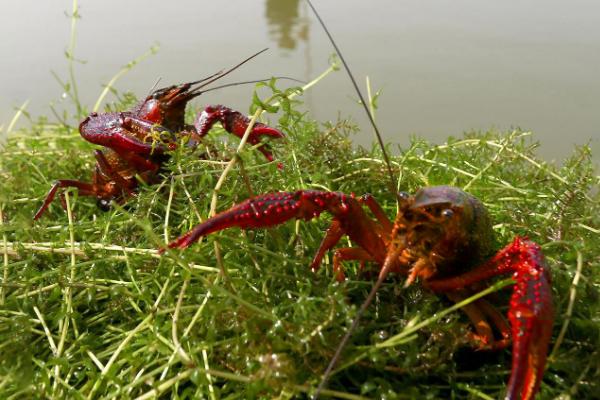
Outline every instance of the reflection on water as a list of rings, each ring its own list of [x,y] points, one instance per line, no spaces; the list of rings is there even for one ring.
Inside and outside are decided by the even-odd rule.
[[[302,76],[297,76],[307,81],[311,80],[313,76],[311,49],[309,38],[310,17],[308,14],[308,8],[305,0],[266,0],[265,7],[265,15],[269,29],[269,34],[273,40],[277,43],[278,47],[286,51],[284,56],[294,53],[298,53],[298,42],[304,42],[305,44],[302,54],[299,58],[303,61],[303,71]],[[310,92],[304,94],[303,100],[309,109],[314,109],[314,101],[312,93]]]
[[[299,11],[300,0],[266,0],[266,18],[269,25],[269,33],[276,41],[279,48],[292,50],[296,48],[298,40],[305,41],[308,39],[308,20],[300,16],[300,9]]]

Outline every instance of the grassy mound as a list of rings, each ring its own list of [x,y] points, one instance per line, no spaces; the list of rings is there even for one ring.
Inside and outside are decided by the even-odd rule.
[[[94,200],[68,192],[69,214],[56,201],[40,222],[32,223],[32,216],[55,178],[90,180],[94,164],[91,146],[80,138],[76,129],[41,123],[11,138],[0,155],[1,207],[0,243],[2,290],[0,297],[0,397],[103,398],[278,398],[307,397],[319,382],[321,374],[373,282],[358,273],[358,264],[347,264],[347,282],[336,284],[328,262],[316,275],[307,269],[330,218],[326,213],[313,222],[289,222],[273,229],[243,232],[236,228],[216,234],[184,251],[158,256],[156,249],[207,217],[213,189],[233,148],[213,134],[193,152],[183,146],[174,152],[160,185],[142,187],[138,196],[106,213],[97,208]],[[541,243],[552,270],[556,318],[548,365],[539,398],[589,398],[600,392],[598,363],[600,344],[600,211],[597,176],[587,147],[577,148],[563,166],[548,165],[538,159],[528,132],[472,133],[437,146],[418,140],[391,158],[400,190],[412,192],[423,186],[445,184],[459,186],[482,199],[493,217],[498,248],[519,233]],[[402,277],[389,278],[346,349],[325,393],[340,398],[496,398],[502,394],[510,371],[510,350],[493,353],[473,351],[468,342],[469,322],[461,312],[444,313],[452,303],[415,285],[402,290]],[[275,163],[265,164],[259,153],[248,147],[241,154],[243,168],[236,167],[219,193],[219,211],[254,194],[310,188],[374,194],[392,218],[395,213],[395,196],[389,190],[379,149],[354,149],[349,138],[354,128],[346,122],[322,125],[294,112],[283,119],[288,140],[274,144],[281,171]],[[502,289],[491,299],[505,312],[510,289]],[[399,334],[393,346],[378,349],[377,344]]]

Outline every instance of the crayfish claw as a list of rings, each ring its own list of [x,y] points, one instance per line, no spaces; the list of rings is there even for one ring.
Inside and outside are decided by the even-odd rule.
[[[200,137],[205,136],[216,122],[220,122],[225,130],[241,138],[243,137],[250,123],[250,119],[244,115],[227,107],[219,105],[207,106],[199,115],[194,124],[194,126]],[[256,121],[247,139],[248,143],[254,145],[261,144],[261,137],[283,138],[284,134],[280,130]],[[257,147],[269,161],[273,161],[272,153],[265,143]]]
[[[542,255],[540,247],[535,243],[525,239],[517,237],[504,251],[508,253],[513,252],[518,256],[513,258],[516,284],[512,295],[508,314],[511,325],[513,341],[513,351],[512,372],[507,391],[506,399],[532,399],[538,391],[543,376],[548,347],[551,338],[554,313],[551,296],[550,279],[549,270]]]

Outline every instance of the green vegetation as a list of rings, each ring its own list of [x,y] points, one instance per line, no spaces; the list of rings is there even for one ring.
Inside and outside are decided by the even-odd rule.
[[[307,267],[329,221],[327,214],[312,222],[290,222],[274,229],[243,232],[235,228],[215,235],[187,250],[158,257],[156,249],[208,216],[213,189],[235,147],[222,143],[216,131],[195,152],[183,146],[174,152],[161,185],[145,187],[125,205],[103,214],[92,199],[68,193],[69,214],[55,201],[47,215],[34,225],[31,218],[55,178],[89,179],[93,168],[92,146],[80,138],[75,128],[40,123],[10,138],[0,157],[2,223],[0,235],[2,290],[0,297],[0,397],[147,398],[159,393],[180,398],[242,398],[295,397],[314,389],[335,348],[372,284],[352,263],[347,268],[348,281],[337,285],[327,264],[315,275]],[[588,398],[598,391],[600,334],[599,275],[599,221],[598,182],[587,147],[580,147],[562,167],[547,165],[535,157],[535,146],[526,132],[470,134],[437,146],[418,140],[392,158],[400,189],[411,192],[424,185],[448,184],[463,187],[483,200],[493,217],[499,246],[517,234],[526,235],[541,244],[552,268],[557,312],[550,359],[540,397]],[[458,311],[430,321],[392,346],[377,350],[374,345],[450,308],[450,302],[415,285],[403,290],[401,276],[387,281],[352,339],[329,385],[330,394],[343,398],[375,397],[396,398],[496,398],[501,394],[509,374],[510,352],[474,352],[467,341],[468,320]],[[217,196],[220,210],[253,194],[302,188],[316,188],[374,194],[392,217],[395,212],[394,195],[388,191],[379,149],[355,149],[351,143],[352,125],[346,121],[320,125],[290,108],[282,120],[289,139],[273,145],[284,169],[268,164],[249,147],[240,152],[241,164],[234,168]],[[503,289],[492,299],[505,310],[509,289]],[[214,242],[218,243],[223,265],[218,264]]]
[[[284,102],[277,117],[289,139],[273,143],[278,161],[267,164],[257,151],[246,146],[236,155],[237,142],[223,142],[218,127],[195,151],[183,145],[173,152],[161,184],[141,187],[138,196],[106,213],[96,207],[95,200],[67,191],[65,212],[57,199],[43,218],[34,224],[32,218],[54,179],[67,178],[89,181],[94,167],[93,146],[81,139],[76,128],[78,120],[90,110],[78,102],[73,68],[74,26],[78,10],[75,0],[69,59],[69,78],[61,84],[75,105],[73,113],[53,111],[59,124],[42,119],[10,137],[0,155],[0,398],[241,398],[304,398],[315,389],[330,358],[373,283],[354,263],[347,263],[347,281],[338,285],[331,272],[330,258],[316,275],[307,268],[331,217],[325,214],[311,222],[290,222],[269,230],[243,231],[233,229],[218,233],[184,251],[172,251],[161,257],[156,250],[209,215],[215,189],[229,159],[238,161],[219,188],[216,206],[220,211],[254,194],[310,188],[374,194],[390,216],[395,216],[395,195],[388,190],[388,177],[378,145],[370,149],[355,148],[350,140],[356,129],[348,120],[322,124],[297,111],[298,105]],[[415,138],[409,148],[391,148],[398,189],[410,192],[424,186],[444,184],[458,186],[479,197],[491,212],[499,248],[519,233],[541,243],[552,270],[556,318],[547,369],[539,398],[591,398],[600,392],[600,190],[588,147],[576,148],[562,166],[548,165],[535,156],[536,145],[528,132],[470,133],[437,146]],[[510,374],[510,350],[492,353],[474,351],[467,337],[471,327],[461,311],[447,312],[452,303],[416,285],[402,290],[403,277],[390,276],[347,346],[324,394],[347,399],[372,398],[499,398]],[[490,299],[505,312],[510,291],[500,278]],[[119,110],[130,108],[135,99],[126,94],[108,108]],[[274,111],[256,97],[252,106]],[[380,346],[393,336],[393,346]]]

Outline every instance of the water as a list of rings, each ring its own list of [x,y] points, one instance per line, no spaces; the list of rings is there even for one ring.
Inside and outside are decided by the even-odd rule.
[[[386,139],[404,145],[413,133],[437,143],[468,130],[507,129],[515,127],[531,130],[542,144],[540,155],[549,160],[560,160],[570,154],[574,144],[585,144],[591,139],[598,158],[600,131],[600,3],[593,0],[542,0],[490,2],[471,0],[402,1],[383,0],[365,1],[345,0],[343,10],[337,0],[315,0],[315,4],[347,57],[360,84],[368,74],[375,89],[384,89],[376,116]],[[269,0],[216,2],[178,1],[176,7],[168,8],[159,0],[121,2],[109,0],[101,2],[81,1],[75,55],[87,63],[75,66],[79,92],[84,104],[93,105],[106,82],[126,63],[147,51],[154,43],[160,43],[160,53],[145,60],[117,84],[119,91],[130,90],[143,97],[159,76],[163,85],[197,79],[234,64],[265,46],[272,49],[234,73],[231,81],[285,75],[308,80],[326,69],[332,48],[303,0]],[[0,20],[2,65],[0,107],[0,123],[6,126],[14,113],[13,108],[29,98],[28,110],[34,115],[50,115],[49,101],[60,101],[61,89],[50,73],[51,69],[65,79],[67,70],[64,52],[68,44],[70,23],[64,12],[70,12],[71,2],[5,2]],[[337,72],[303,97],[313,118],[325,121],[351,115],[364,130],[355,140],[363,145],[372,141],[371,132],[345,72]],[[206,94],[197,104],[222,103],[245,111],[248,107],[251,87],[239,87]]]

